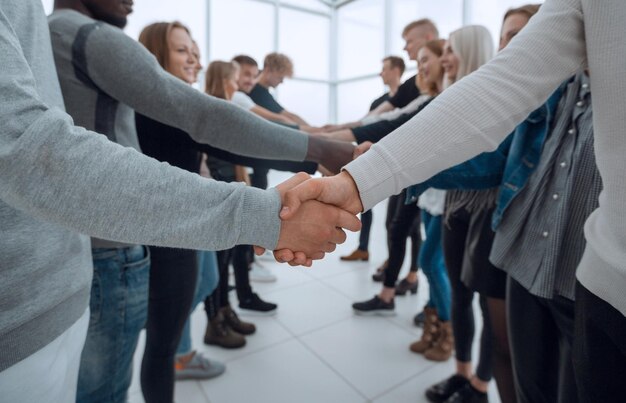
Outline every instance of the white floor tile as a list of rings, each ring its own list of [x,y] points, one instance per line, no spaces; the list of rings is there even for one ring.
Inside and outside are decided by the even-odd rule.
[[[390,323],[383,318],[350,316],[350,318],[337,324],[304,336],[300,339],[326,362],[344,376],[348,381],[369,398],[373,398],[393,386],[410,378],[432,364],[419,355],[410,353],[408,346],[416,338],[408,332]]]
[[[333,371],[298,341],[293,340],[272,348],[241,358],[230,363],[226,373],[222,376],[213,380],[201,383],[203,389],[212,402],[234,403],[239,402],[272,403],[309,403],[330,402],[345,403],[363,403],[366,399],[347,384]]]
[[[351,316],[352,312],[349,299],[327,286],[316,281],[292,288],[269,294],[266,296],[279,304],[279,312],[275,318],[291,332],[296,335],[302,334],[336,322]]]

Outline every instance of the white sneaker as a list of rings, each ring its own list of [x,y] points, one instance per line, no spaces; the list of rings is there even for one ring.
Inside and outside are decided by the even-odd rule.
[[[265,267],[256,262],[252,262],[251,269],[249,273],[249,277],[250,281],[263,282],[275,282],[278,278],[273,274]]]
[[[259,256],[255,256],[256,259],[273,262],[277,261],[276,260],[272,252],[268,250],[264,250],[266,251],[261,255]]]

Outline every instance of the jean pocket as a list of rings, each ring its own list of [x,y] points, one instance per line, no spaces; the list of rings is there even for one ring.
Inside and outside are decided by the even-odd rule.
[[[147,310],[149,290],[150,258],[150,252],[148,247],[144,247],[144,256],[138,260],[126,263],[124,267],[124,273],[126,292],[126,307],[127,323],[130,328],[139,329],[144,327],[147,316]]]

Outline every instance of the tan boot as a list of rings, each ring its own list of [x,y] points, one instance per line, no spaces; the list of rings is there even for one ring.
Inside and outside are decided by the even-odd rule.
[[[425,307],[424,310],[425,319],[422,336],[420,340],[415,342],[410,345],[410,350],[421,355],[434,346],[434,343],[438,336],[440,323],[438,317],[436,308]]]
[[[244,336],[234,331],[226,322],[221,311],[219,311],[216,317],[208,322],[204,338],[204,343],[210,345],[215,345],[230,349],[243,347],[246,343]]]
[[[424,353],[425,358],[432,361],[447,361],[451,357],[454,344],[454,339],[452,331],[452,326],[450,321],[445,322],[440,322],[439,333],[438,337],[435,341],[434,346]]]
[[[225,323],[232,329],[236,332],[242,335],[250,335],[255,333],[256,329],[255,325],[251,323],[242,321],[240,319],[233,309],[228,305],[220,309],[220,313],[223,315]]]
[[[369,259],[369,255],[368,251],[360,250],[361,249],[356,249],[350,254],[345,256],[341,256],[339,260],[346,261],[368,261]]]

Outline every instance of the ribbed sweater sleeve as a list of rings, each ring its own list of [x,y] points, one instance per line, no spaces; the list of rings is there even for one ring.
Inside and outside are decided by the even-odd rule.
[[[0,7],[0,54],[4,55],[0,69],[0,141],[0,200],[41,220],[49,221],[88,235],[131,243],[213,250],[225,249],[237,244],[257,244],[271,249],[276,246],[280,227],[278,215],[281,201],[276,190],[263,191],[239,184],[218,183],[153,160],[133,150],[110,142],[106,137],[74,126],[70,117],[58,108],[51,108],[43,102],[37,91],[37,85],[14,32]]]
[[[396,194],[409,185],[422,182],[438,172],[462,162],[484,151],[491,151],[533,110],[543,103],[560,83],[575,73],[585,62],[585,38],[580,0],[547,0],[538,13],[521,32],[498,56],[474,73],[464,78],[448,89],[415,117],[372,147],[368,152],[345,167],[354,179],[359,190],[364,209],[369,209],[390,195]]]
[[[307,153],[308,137],[302,132],[268,122],[226,101],[202,93],[192,88],[162,69],[153,55],[146,50],[143,46],[126,35],[120,30],[107,24],[99,24],[89,34],[85,42],[86,64],[88,69],[87,76],[102,90],[114,98],[128,105],[136,111],[165,124],[176,127],[188,133],[194,140],[228,151],[243,155],[271,159],[303,161]]]

